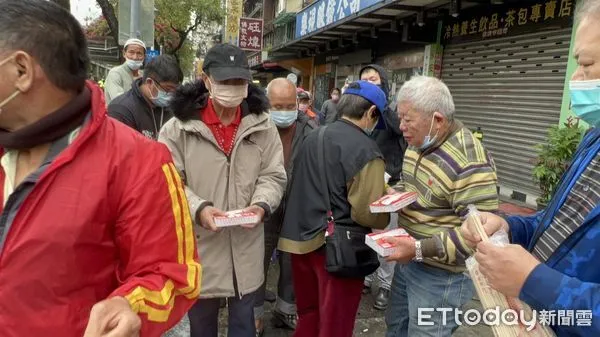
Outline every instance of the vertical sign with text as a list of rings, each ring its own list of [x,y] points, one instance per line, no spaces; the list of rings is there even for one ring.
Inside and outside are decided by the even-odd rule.
[[[225,27],[224,32],[223,43],[228,43],[233,45],[238,46],[239,24],[243,9],[243,0],[227,0],[226,4],[226,8]]]
[[[239,34],[238,45],[241,49],[249,51],[258,51],[262,50],[263,30],[263,19],[244,18],[240,18],[239,27]]]

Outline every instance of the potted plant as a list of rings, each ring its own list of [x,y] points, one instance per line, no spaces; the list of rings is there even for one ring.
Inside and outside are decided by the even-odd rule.
[[[536,146],[537,154],[538,154],[533,171],[533,179],[539,186],[542,193],[537,200],[538,210],[545,208],[552,196],[562,176],[568,167],[577,148],[585,132],[584,128],[579,126],[579,119],[575,118],[569,117],[562,127],[554,126],[549,129],[548,138],[547,142]]]

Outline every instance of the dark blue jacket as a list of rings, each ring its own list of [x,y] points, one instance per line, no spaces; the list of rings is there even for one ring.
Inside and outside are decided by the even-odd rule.
[[[569,237],[562,244],[545,263],[538,265],[529,276],[520,292],[520,299],[529,304],[533,309],[554,311],[563,310],[574,310],[576,314],[591,314],[591,326],[579,326],[575,324],[568,326],[559,324],[553,327],[558,336],[583,336],[596,337],[600,336],[600,207],[598,204],[587,217],[582,225]],[[575,155],[573,162],[561,180],[554,196],[546,210],[529,217],[514,216],[508,218],[513,243],[519,244],[531,251],[544,231],[551,223],[558,210],[563,204],[570,190],[585,169],[600,150],[600,129],[592,129],[584,138]],[[582,322],[575,317],[574,323]]]

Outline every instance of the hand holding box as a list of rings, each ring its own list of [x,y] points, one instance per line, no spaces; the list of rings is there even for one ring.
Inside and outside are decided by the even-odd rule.
[[[412,236],[411,236],[403,229],[395,229],[391,230],[377,233],[372,233],[365,236],[365,244],[377,252],[381,257],[386,257],[394,253],[394,247],[390,244],[385,241],[385,238],[392,237],[397,237],[405,239],[413,240]]]
[[[411,204],[417,200],[418,194],[415,192],[403,192],[385,196],[370,204],[370,209],[371,213],[390,213],[395,212]]]
[[[254,224],[260,221],[260,219],[258,215],[254,213],[242,210],[236,210],[234,211],[226,212],[226,216],[218,216],[213,218],[217,227],[225,227]]]

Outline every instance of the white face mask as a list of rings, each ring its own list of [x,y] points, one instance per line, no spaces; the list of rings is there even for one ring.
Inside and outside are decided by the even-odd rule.
[[[138,61],[134,60],[126,59],[126,63],[129,68],[134,71],[138,70],[142,67],[143,63],[143,61]]]
[[[5,99],[1,101],[0,102],[0,115],[2,112],[2,108],[16,97],[21,92],[17,89],[16,88],[15,92]],[[12,56],[9,57],[1,61],[0,62],[0,66],[2,66],[4,65],[12,59]]]
[[[211,86],[209,92],[214,101],[215,101],[220,105],[226,108],[233,108],[239,106],[242,102],[247,96],[248,92],[248,84],[238,85],[229,85],[219,84],[215,83],[209,79]]]

